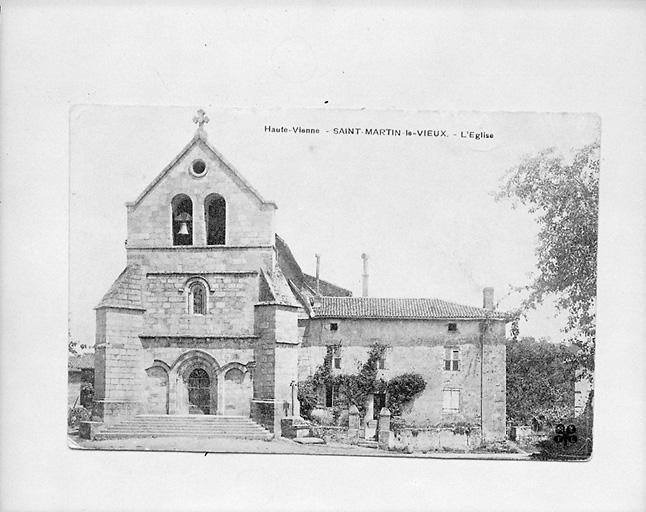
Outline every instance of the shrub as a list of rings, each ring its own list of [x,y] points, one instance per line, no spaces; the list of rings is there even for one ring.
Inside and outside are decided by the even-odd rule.
[[[334,425],[334,416],[332,411],[328,409],[318,408],[311,411],[309,415],[311,420],[321,425],[328,426]]]
[[[410,402],[425,389],[426,384],[421,374],[410,372],[395,377],[388,382],[387,387],[387,393],[388,407],[393,415],[401,416],[404,405]]]
[[[84,407],[77,407],[68,409],[68,426],[74,428],[78,428],[81,422],[90,420],[91,416],[91,411],[90,411]]]
[[[308,418],[313,410],[318,406],[318,394],[314,380],[310,376],[307,380],[299,382],[297,395],[300,403],[300,408],[301,416]]]
[[[390,430],[396,434],[398,433],[406,427],[406,423],[404,419],[400,416],[391,416],[390,423]]]

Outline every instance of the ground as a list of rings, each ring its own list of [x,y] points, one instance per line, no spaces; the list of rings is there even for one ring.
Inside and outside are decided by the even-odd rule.
[[[270,441],[237,439],[215,439],[165,438],[148,438],[93,441],[81,439],[76,435],[70,434],[68,438],[70,448],[77,449],[110,450],[178,451],[206,453],[221,453],[225,452],[267,454],[343,455],[364,456],[389,456],[437,458],[489,459],[508,460],[529,460],[529,453],[463,453],[441,452],[406,454],[398,452],[392,452],[338,443],[332,443],[317,445],[302,445],[288,439],[282,438]]]

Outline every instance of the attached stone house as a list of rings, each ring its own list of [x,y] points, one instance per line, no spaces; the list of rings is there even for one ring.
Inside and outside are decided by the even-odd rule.
[[[405,411],[403,417],[410,424],[428,426],[464,422],[483,428],[487,437],[496,437],[504,433],[506,420],[505,359],[505,323],[502,316],[493,310],[491,289],[485,289],[485,308],[458,305],[435,299],[405,299],[358,297],[321,297],[316,300],[302,340],[300,372],[301,380],[314,372],[324,359],[329,347],[333,347],[332,372],[356,373],[357,366],[366,361],[369,348],[376,343],[387,346],[384,356],[378,361],[378,377],[386,381],[404,373],[413,372],[420,374],[426,382],[426,388]],[[368,416],[376,418],[385,401],[385,396],[376,396],[367,404]]]
[[[349,291],[303,272],[285,242],[275,234],[275,203],[264,199],[220,153],[208,143],[204,125],[208,120],[201,111],[194,120],[199,126],[193,138],[175,158],[128,207],[127,266],[96,307],[95,414],[107,424],[139,414],[183,415],[200,414],[250,417],[280,436],[280,418],[300,414],[295,384],[314,371],[330,346],[343,346],[338,369],[353,369],[353,361],[365,359],[366,347],[378,340],[390,346],[382,371],[386,377],[409,371],[418,371],[427,381],[426,391],[414,401],[406,416],[413,422],[467,421],[483,425],[486,435],[501,437],[505,432],[505,322],[503,316],[493,310],[492,290],[487,289],[484,308],[461,306],[434,299],[384,299],[351,296]]]

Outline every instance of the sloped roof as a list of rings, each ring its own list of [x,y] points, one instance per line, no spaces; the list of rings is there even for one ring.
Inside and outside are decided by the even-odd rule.
[[[483,319],[487,318],[504,319],[504,313],[476,307],[466,306],[431,298],[414,299],[410,298],[341,297],[319,297],[312,306],[315,317],[341,318],[390,319]]]
[[[229,169],[232,175],[241,187],[248,190],[262,205],[269,205],[276,208],[276,204],[272,201],[265,200],[259,193],[240,173],[236,168],[232,165],[213,147],[207,141],[206,133],[202,130],[198,130],[192,139],[182,150],[152,181],[140,195],[134,201],[126,203],[127,206],[137,206],[143,199],[170,171],[177,163],[194,145],[198,145],[213,157],[221,161],[225,167]]]
[[[76,356],[69,357],[68,362],[68,369],[73,370],[94,369],[94,353],[84,353]]]
[[[278,266],[275,271],[271,273],[261,268],[261,274],[264,280],[261,286],[260,295],[261,302],[268,302],[285,305],[299,307],[300,303],[295,298],[285,277]]]
[[[316,286],[316,278],[307,274],[303,273],[288,245],[280,236],[275,235],[275,244],[277,255],[277,260],[278,266],[286,278],[302,293],[309,295],[315,294]],[[351,296],[352,292],[348,290],[321,279],[319,281],[319,288],[321,295],[334,296]]]
[[[322,296],[333,296],[348,297],[352,296],[352,292],[339,286],[319,278],[319,291]],[[304,282],[315,294],[316,290],[316,277],[307,274],[303,274]]]
[[[141,295],[142,281],[143,277],[138,264],[133,264],[127,266],[103,297],[95,309],[109,307],[127,309],[144,310],[141,299]]]

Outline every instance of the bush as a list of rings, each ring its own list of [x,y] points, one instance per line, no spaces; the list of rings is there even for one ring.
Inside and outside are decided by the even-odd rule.
[[[311,411],[309,415],[312,421],[325,426],[330,426],[334,425],[334,416],[332,411],[328,409],[318,408]]]
[[[89,421],[91,417],[91,411],[90,411],[84,407],[77,407],[68,409],[68,426],[74,428],[78,428],[82,421]]]
[[[396,434],[397,434],[406,427],[406,423],[404,419],[400,416],[391,416],[390,423],[390,430]]]
[[[300,403],[300,412],[302,417],[308,418],[313,410],[318,406],[318,395],[315,383],[312,378],[308,378],[307,380],[299,382],[298,387],[298,399]]]
[[[393,415],[402,415],[402,410],[404,405],[410,402],[425,389],[426,384],[421,374],[410,372],[395,377],[388,382],[387,387],[387,391],[388,407]]]

